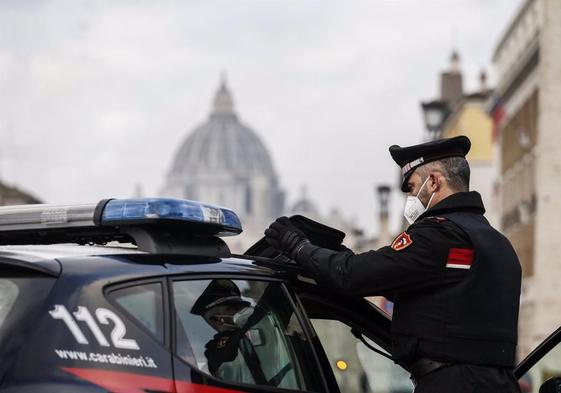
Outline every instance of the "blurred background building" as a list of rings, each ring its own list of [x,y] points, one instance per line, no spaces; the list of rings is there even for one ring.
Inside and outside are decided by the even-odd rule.
[[[23,191],[16,187],[8,185],[0,181],[0,205],[11,205],[30,204],[41,203],[41,201],[34,196],[28,193]]]
[[[486,217],[494,227],[500,227],[500,220],[498,188],[498,161],[496,160],[497,148],[492,119],[486,109],[486,103],[492,92],[487,83],[487,75],[485,71],[481,71],[479,78],[479,88],[475,91],[467,93],[464,90],[463,76],[461,68],[460,57],[457,51],[453,51],[450,57],[450,63],[448,68],[440,73],[440,96],[430,101],[421,103],[423,112],[426,130],[425,140],[432,140],[442,138],[448,138],[460,135],[467,135],[472,142],[472,147],[466,158],[470,164],[471,172],[471,189],[476,190],[481,193],[486,210]]]
[[[512,242],[521,260],[523,271],[523,288],[520,315],[519,350],[520,357],[526,355],[555,328],[561,324],[561,297],[558,290],[558,278],[561,273],[561,265],[558,259],[561,252],[561,243],[557,235],[561,213],[561,183],[557,180],[561,174],[561,139],[559,135],[561,128],[561,2],[557,0],[526,0],[500,39],[493,57],[497,73],[497,87],[490,105],[495,120],[500,148],[499,160],[502,179],[501,185],[502,203],[501,222],[504,232]]]
[[[449,67],[440,74],[440,97],[421,103],[426,130],[425,141],[464,134],[472,140],[472,148],[467,157],[472,170],[471,189],[481,192],[486,208],[486,216],[494,227],[501,230],[510,239],[521,261],[523,273],[523,283],[519,324],[519,357],[524,357],[551,332],[561,324],[561,298],[558,293],[556,279],[561,272],[561,266],[557,259],[561,249],[556,233],[561,215],[561,184],[557,180],[561,172],[561,139],[558,134],[561,129],[561,25],[561,2],[554,0],[526,0],[499,39],[493,57],[497,78],[495,89],[489,88],[484,70],[479,76],[479,90],[465,94],[459,54],[453,51]]]

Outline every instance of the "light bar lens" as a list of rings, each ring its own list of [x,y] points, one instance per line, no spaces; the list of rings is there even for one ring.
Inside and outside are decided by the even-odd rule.
[[[154,219],[180,221],[205,224],[214,224],[225,227],[225,234],[235,234],[242,231],[241,223],[237,215],[229,209],[193,201],[169,198],[140,198],[136,199],[120,199],[110,200],[105,207],[101,219],[101,225],[110,225],[117,222],[122,224],[128,221],[132,221],[140,222],[144,220],[149,220],[153,222]]]
[[[58,205],[39,204],[35,205],[28,205],[6,206],[0,208],[0,231],[35,230],[54,228],[61,228],[84,227],[94,226],[93,216],[96,204],[70,205]]]
[[[68,234],[72,233],[72,228],[92,228],[96,227],[95,219],[99,219],[98,224],[105,227],[116,226],[131,226],[147,224],[158,224],[158,220],[163,225],[170,222],[182,223],[193,223],[198,225],[187,229],[195,235],[199,230],[203,233],[212,233],[222,236],[235,235],[242,232],[241,224],[237,215],[229,209],[193,201],[168,198],[140,198],[138,199],[113,199],[105,204],[101,217],[94,217],[99,204],[65,205],[49,205],[45,204],[10,206],[0,207],[0,234],[10,232],[47,230],[51,229],[64,230],[68,229]],[[214,224],[208,226],[204,228],[205,224]]]

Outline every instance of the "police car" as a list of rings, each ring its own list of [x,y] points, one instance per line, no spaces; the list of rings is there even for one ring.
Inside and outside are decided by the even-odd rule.
[[[33,205],[0,207],[0,392],[172,392],[195,393],[258,392],[341,392],[334,372],[336,359],[331,358],[311,321],[333,321],[362,342],[376,361],[369,366],[393,373],[407,371],[408,364],[395,365],[391,360],[390,317],[366,300],[332,293],[319,288],[290,261],[260,241],[244,255],[233,255],[221,237],[242,233],[240,221],[232,210],[202,203],[176,199],[144,198],[140,199],[112,199],[84,205]],[[518,367],[516,375],[531,375],[533,386],[540,387],[546,368],[552,377],[560,372],[561,332],[557,331]],[[316,244],[336,249],[340,246],[345,234],[299,216],[291,218]],[[387,382],[371,380],[367,382],[375,392],[394,392]]]

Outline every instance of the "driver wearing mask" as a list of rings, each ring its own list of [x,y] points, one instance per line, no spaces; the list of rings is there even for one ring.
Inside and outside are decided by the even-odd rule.
[[[209,372],[213,375],[226,380],[249,383],[256,382],[247,366],[256,355],[251,343],[245,335],[244,328],[253,312],[249,302],[242,299],[239,289],[233,281],[226,279],[214,279],[207,287],[192,307],[191,313],[202,316],[207,323],[217,332],[214,336],[205,346],[205,355],[207,359]]]
[[[521,279],[521,270],[518,258],[509,241],[489,224],[484,215],[485,210],[480,194],[469,190],[470,168],[465,158],[472,144],[465,135],[407,147],[391,146],[389,152],[401,169],[402,181],[401,188],[407,197],[403,216],[411,225],[395,238],[391,245],[379,249],[357,254],[349,250],[335,251],[313,245],[305,234],[286,217],[279,217],[265,232],[266,240],[274,248],[297,262],[318,284],[347,295],[362,296],[384,295],[395,303],[392,324],[394,361],[408,365],[416,386],[415,393],[520,392],[513,372],[517,339],[517,326]]]

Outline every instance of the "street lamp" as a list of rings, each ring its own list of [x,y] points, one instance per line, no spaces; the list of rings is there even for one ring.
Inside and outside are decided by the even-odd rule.
[[[378,195],[380,204],[380,217],[383,218],[387,218],[388,216],[388,207],[389,197],[391,189],[390,186],[386,185],[379,185],[377,188]]]
[[[438,139],[440,136],[441,129],[445,119],[448,113],[448,109],[446,104],[442,101],[438,100],[434,100],[429,102],[422,102],[421,104],[423,112],[425,122],[425,126],[429,133],[429,138],[432,140]]]

